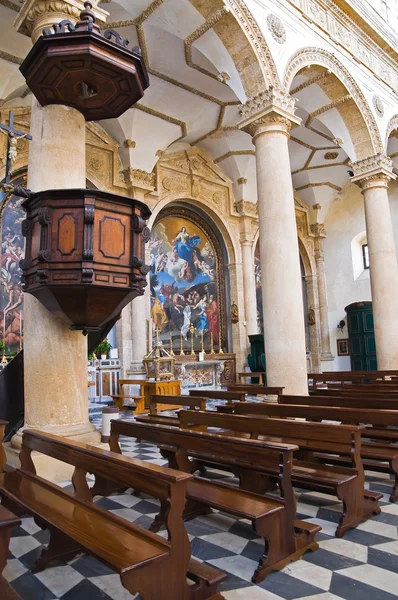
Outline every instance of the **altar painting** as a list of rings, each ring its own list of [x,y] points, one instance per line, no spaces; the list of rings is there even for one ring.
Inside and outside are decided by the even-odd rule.
[[[150,242],[150,279],[152,311],[153,337],[161,339],[165,347],[169,348],[171,336],[174,353],[179,354],[182,346],[185,352],[191,351],[191,327],[195,328],[193,334],[194,350],[199,353],[202,343],[206,352],[211,351],[211,339],[215,349],[218,350],[220,335],[220,312],[217,279],[218,264],[216,251],[208,234],[199,225],[185,217],[167,216],[156,223],[152,230]]]
[[[262,292],[262,284],[261,273],[260,254],[259,243],[258,241],[255,249],[254,266],[255,277],[256,295],[257,319],[257,326],[259,332],[263,333],[263,315]]]
[[[0,332],[0,341],[4,344],[6,352],[10,351],[14,352],[22,348],[23,338],[23,293],[21,283],[21,277],[22,273],[19,266],[19,261],[24,258],[24,239],[21,232],[21,224],[25,217],[25,212],[21,205],[23,199],[13,196],[3,205],[1,200],[2,211],[1,222],[1,262],[0,315],[1,319]],[[2,195],[5,201],[4,193],[0,193],[0,199]]]

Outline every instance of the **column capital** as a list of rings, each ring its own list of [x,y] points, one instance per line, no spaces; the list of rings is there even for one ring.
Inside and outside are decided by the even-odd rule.
[[[247,216],[253,218],[258,218],[258,207],[255,203],[243,199],[235,201],[234,206],[236,211],[242,218]]]
[[[310,225],[310,230],[313,236],[317,238],[325,238],[326,236],[325,224],[317,222]]]
[[[353,170],[354,175],[351,179],[352,182],[357,184],[364,191],[371,188],[387,188],[390,181],[396,179],[396,177],[393,172],[393,162],[389,157],[380,153],[375,155],[350,164]]]
[[[296,99],[282,91],[280,87],[276,86],[271,86],[266,90],[261,92],[240,106],[239,110],[242,120],[238,123],[238,127],[253,136],[254,139],[263,133],[278,132],[288,135],[290,130],[293,125],[299,126],[302,120],[294,114]]]
[[[79,19],[80,14],[84,9],[84,0],[25,0],[25,1],[14,23],[16,30],[20,33],[31,37],[34,44],[42,33],[43,29],[68,18],[74,25]],[[109,13],[97,6],[99,0],[92,0],[93,8],[97,22],[105,22]]]

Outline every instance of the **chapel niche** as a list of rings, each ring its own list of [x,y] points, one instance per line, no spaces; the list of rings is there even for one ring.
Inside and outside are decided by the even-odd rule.
[[[161,340],[165,348],[172,348],[176,355],[180,354],[181,348],[185,354],[190,354],[193,349],[196,354],[202,350],[202,340],[205,353],[213,351],[218,354],[221,348],[224,353],[228,351],[226,320],[226,290],[224,254],[219,236],[209,223],[209,219],[182,205],[167,208],[160,213],[153,227],[149,243],[150,259],[149,258],[152,326],[153,343]]]

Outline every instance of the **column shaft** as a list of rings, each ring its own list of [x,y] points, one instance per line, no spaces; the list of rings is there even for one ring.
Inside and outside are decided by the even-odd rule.
[[[382,370],[394,369],[398,368],[398,274],[397,261],[389,203],[387,181],[379,180],[363,187],[368,246],[369,252],[370,275],[378,368]]]
[[[321,238],[316,239],[316,245],[315,256],[317,273],[318,295],[320,322],[321,344],[321,360],[328,361],[334,358],[331,352],[329,324],[328,317],[328,307],[326,281],[324,257]]]
[[[253,256],[253,242],[248,240],[241,241],[242,255],[243,283],[245,306],[245,315],[247,336],[255,334],[258,332],[257,321],[257,308],[256,297],[255,280]]]
[[[288,146],[288,126],[284,118],[279,125],[277,117],[268,125],[259,128],[254,137],[256,152],[260,246],[260,255],[262,274],[262,287],[265,345],[267,365],[267,377],[269,385],[285,386],[285,393],[296,394],[307,394],[307,380],[305,334],[300,265],[294,201]]]
[[[70,331],[68,327],[53,315],[37,300],[29,294],[25,294],[24,303],[25,324],[24,339],[25,413],[25,426],[38,427],[70,436],[83,436],[84,440],[99,441],[99,434],[89,422],[88,411],[87,338],[77,331]],[[32,138],[29,155],[28,176],[28,187],[33,191],[68,188],[84,188],[86,179],[85,170],[85,121],[81,113],[71,108],[54,105],[42,108],[35,98],[32,105],[31,130]]]

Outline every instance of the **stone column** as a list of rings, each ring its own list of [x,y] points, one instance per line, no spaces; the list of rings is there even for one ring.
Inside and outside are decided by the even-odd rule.
[[[245,236],[241,236],[242,261],[243,277],[243,285],[245,304],[245,315],[247,336],[255,334],[258,332],[257,321],[257,311],[256,294],[254,269],[253,252],[253,240],[249,239]]]
[[[292,125],[302,122],[294,114],[294,99],[285,95],[277,88],[270,88],[241,107],[242,122],[238,125],[253,136],[253,142],[256,148],[260,252],[262,275],[262,291],[263,303],[265,348],[267,364],[267,377],[269,385],[285,386],[285,392],[292,394],[307,394],[307,378],[305,335],[301,277],[294,199],[288,148],[289,131]]]
[[[24,323],[25,427],[32,427],[91,443],[100,442],[100,434],[89,421],[88,406],[87,340],[81,332],[71,331],[32,296],[26,293],[24,300]],[[82,188],[86,187],[85,141],[85,120],[82,114],[73,108],[55,105],[43,107],[33,97],[31,119],[31,133],[33,138],[30,144],[28,170],[28,187],[34,192],[49,189]],[[31,36],[35,42],[43,28],[66,17],[76,22],[84,5],[83,1],[71,0],[44,3],[36,0],[27,0],[16,20],[17,31]],[[41,455],[34,461],[39,472],[55,480],[65,478],[65,473],[56,462],[48,461]],[[19,448],[22,435],[19,433],[12,439],[12,447]],[[11,452],[11,463],[16,461]]]
[[[388,195],[388,185],[390,180],[395,178],[392,169],[392,161],[386,156],[380,154],[352,164],[354,175],[352,181],[358,184],[361,188],[364,200],[368,247],[369,251],[370,276],[378,370],[398,369],[398,272],[397,261]]]
[[[335,359],[331,352],[330,337],[328,314],[328,308],[326,280],[323,245],[323,240],[325,236],[324,224],[316,223],[310,227],[315,237],[315,257],[317,274],[318,294],[319,311],[320,319],[321,347],[321,361],[331,361]]]

